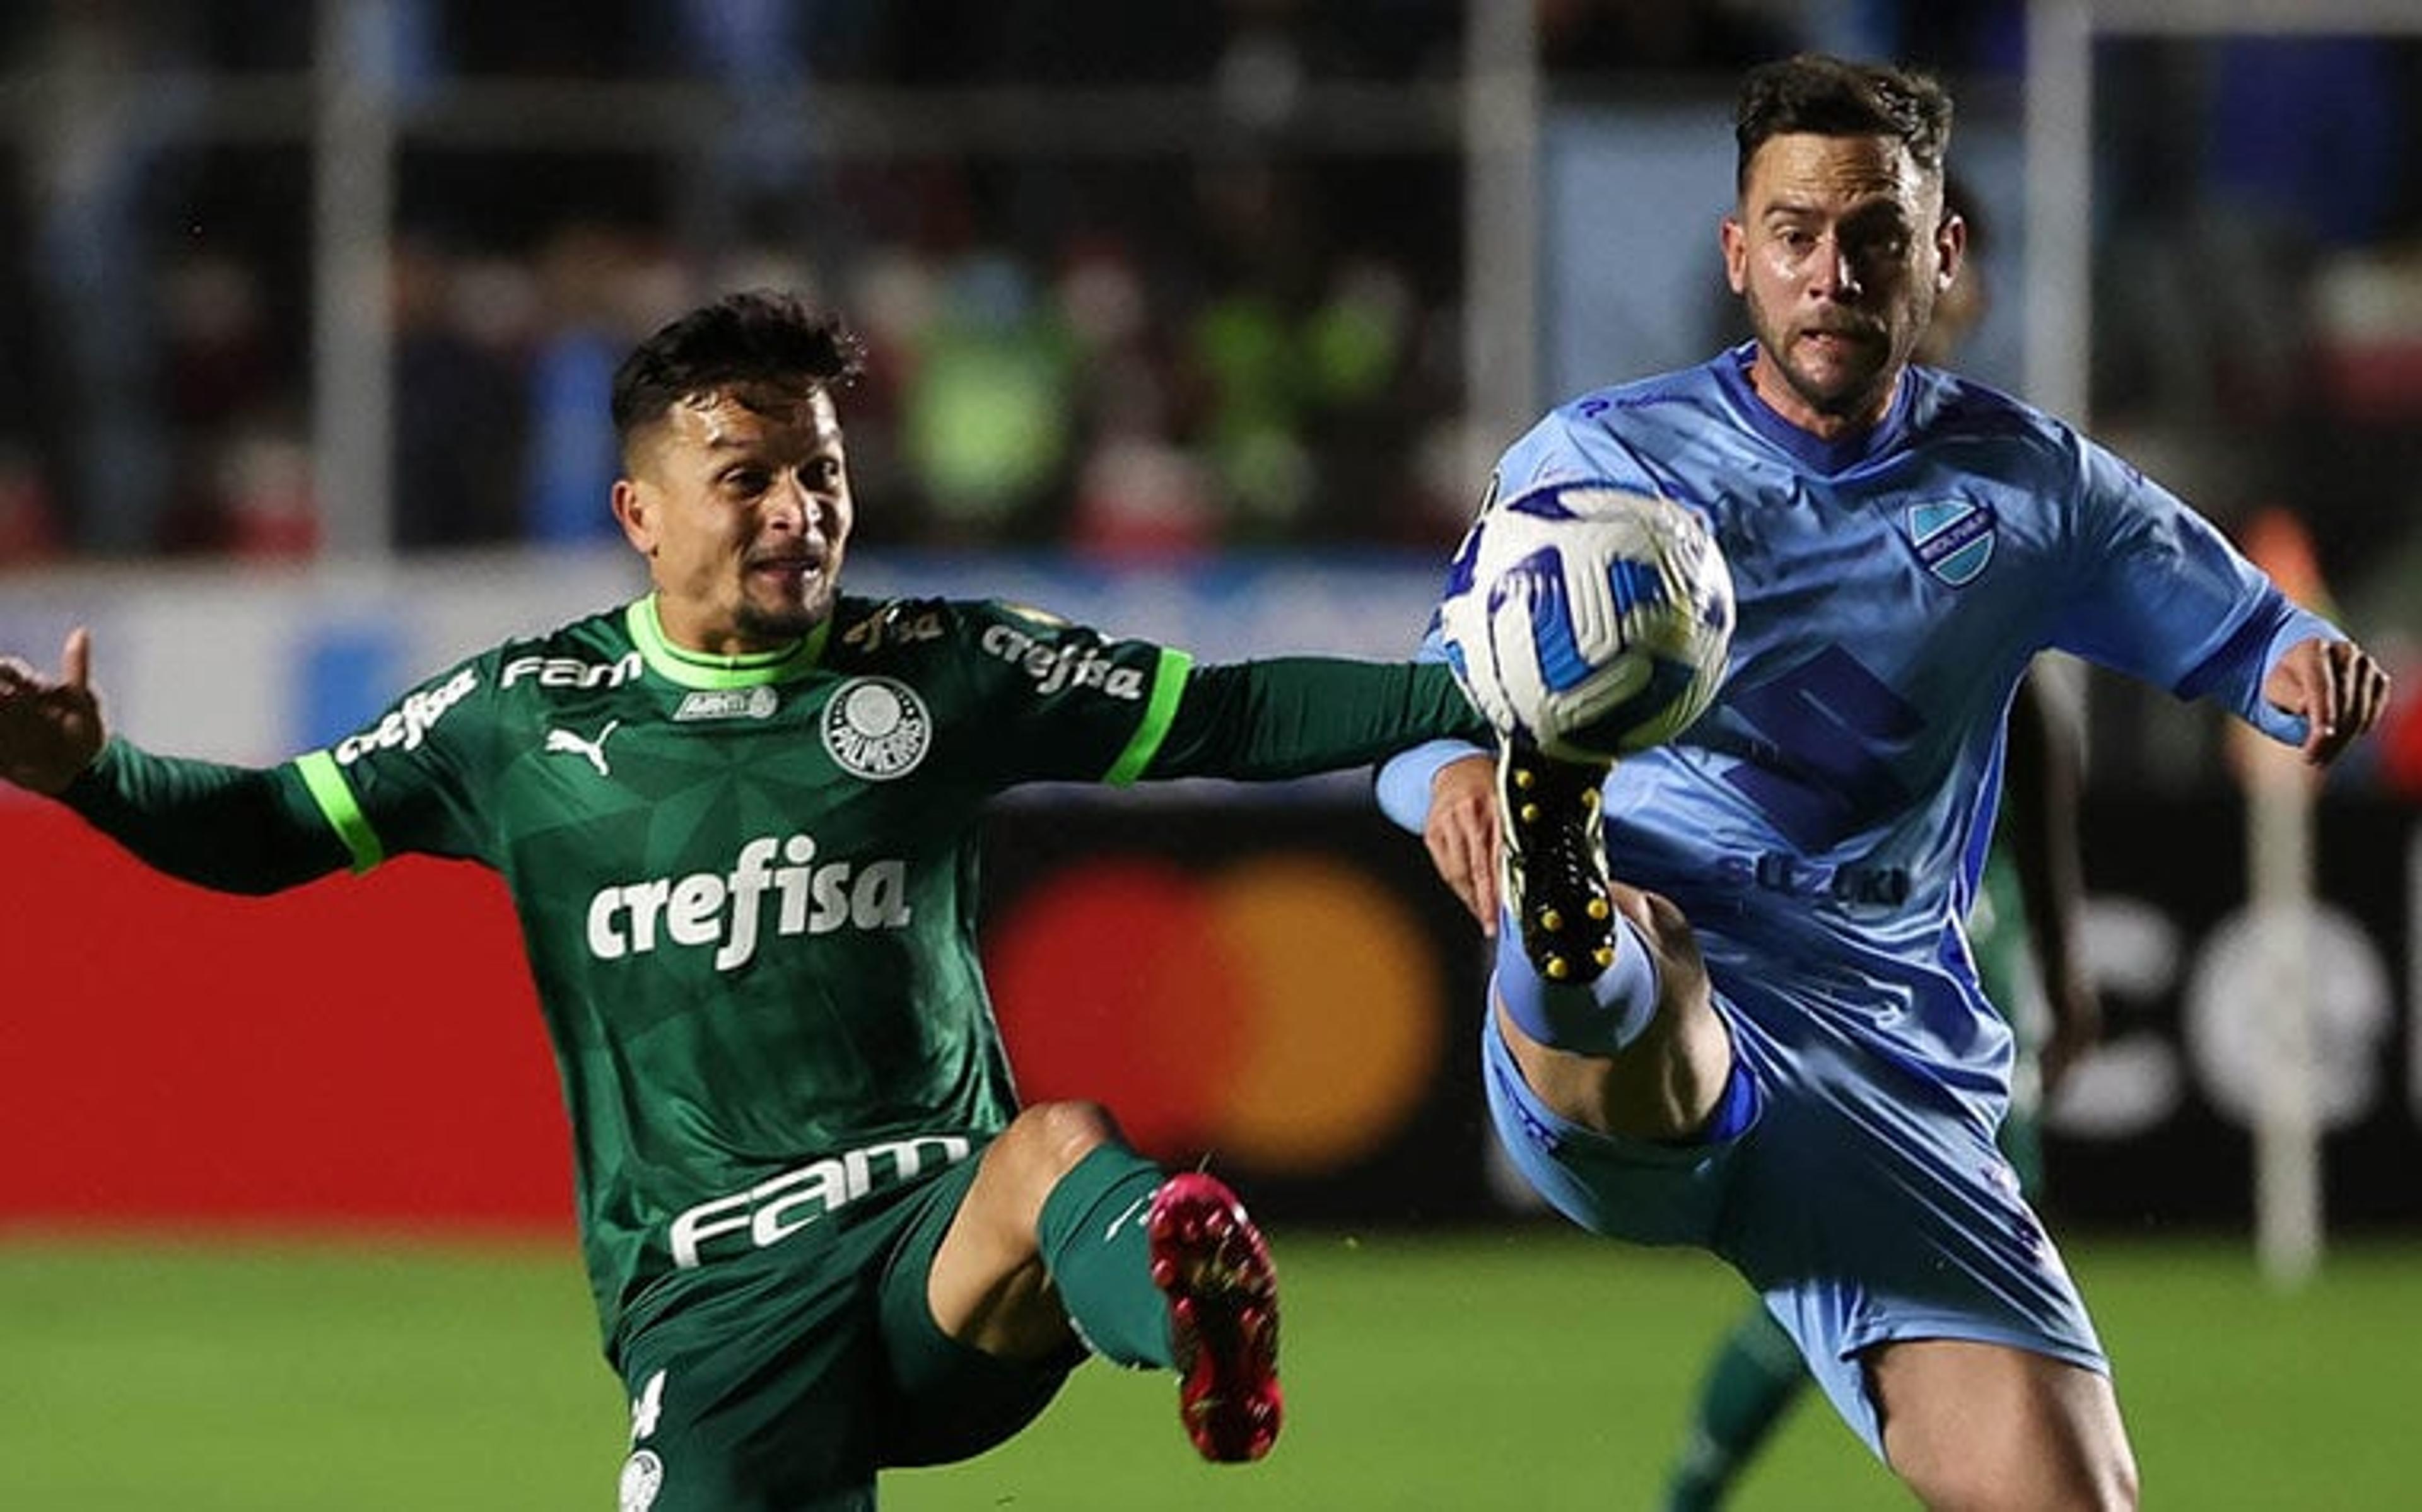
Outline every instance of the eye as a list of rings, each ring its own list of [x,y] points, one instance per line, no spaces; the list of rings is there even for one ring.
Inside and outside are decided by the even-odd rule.
[[[752,464],[731,467],[716,475],[716,486],[722,493],[733,498],[749,498],[764,492],[770,482],[770,475],[761,467]]]
[[[1911,246],[1914,233],[1911,225],[1896,214],[1881,213],[1861,218],[1845,228],[1846,248],[1852,257],[1873,261],[1897,260],[1906,256]]]

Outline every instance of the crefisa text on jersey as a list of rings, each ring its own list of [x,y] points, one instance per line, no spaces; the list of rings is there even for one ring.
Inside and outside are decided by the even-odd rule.
[[[407,751],[417,749],[435,723],[477,686],[478,678],[474,669],[465,666],[436,686],[410,694],[375,726],[339,741],[332,755],[339,765],[350,765],[373,750],[401,748]]]
[[[1099,651],[1097,645],[1071,641],[1053,647],[1007,625],[987,626],[980,641],[983,651],[1012,663],[1035,681],[1038,694],[1052,694],[1064,687],[1097,688],[1113,697],[1131,700],[1142,697],[1145,675],[1141,669],[1122,666]]]
[[[761,837],[745,842],[730,873],[703,872],[609,885],[593,894],[587,914],[587,941],[594,958],[610,960],[652,953],[663,943],[684,947],[719,946],[713,961],[717,970],[729,972],[744,964],[757,953],[766,896],[775,896],[773,932],[777,937],[828,933],[847,926],[865,930],[903,928],[911,922],[905,861],[882,859],[857,865],[843,860],[815,865],[816,841],[801,833],[782,839]]]

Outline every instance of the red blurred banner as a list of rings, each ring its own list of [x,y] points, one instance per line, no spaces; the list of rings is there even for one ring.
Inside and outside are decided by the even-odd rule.
[[[221,896],[153,874],[54,804],[0,802],[0,919],[6,919],[5,1005],[0,1018],[0,1222],[243,1223],[571,1229],[569,1149],[556,1078],[509,904],[495,877],[474,866],[405,859],[360,879],[329,879],[271,900]]]

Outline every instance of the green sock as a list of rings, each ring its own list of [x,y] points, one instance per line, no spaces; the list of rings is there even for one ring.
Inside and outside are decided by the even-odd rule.
[[[1667,1512],[1708,1512],[1721,1504],[1738,1473],[1755,1454],[1808,1381],[1807,1372],[1789,1336],[1761,1305],[1743,1317],[1727,1335],[1703,1383],[1686,1445],[1668,1484]]]
[[[1085,1156],[1053,1187],[1043,1207],[1038,1226],[1040,1250],[1076,1329],[1094,1352],[1121,1365],[1172,1367],[1174,1364],[1166,1298],[1152,1282],[1145,1221],[1153,1194],[1166,1177],[1162,1169],[1124,1146],[1104,1144]]]

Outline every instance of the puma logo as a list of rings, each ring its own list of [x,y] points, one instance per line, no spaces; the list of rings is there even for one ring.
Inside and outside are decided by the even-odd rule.
[[[610,777],[610,771],[604,751],[605,743],[621,723],[619,719],[607,723],[593,741],[584,739],[570,731],[558,728],[549,728],[543,749],[549,754],[574,754],[580,756],[591,764],[601,777]]]
[[[1109,1222],[1104,1232],[1105,1242],[1115,1239],[1122,1228],[1141,1215],[1153,1201],[1154,1193],[1148,1193],[1138,1198]]]

